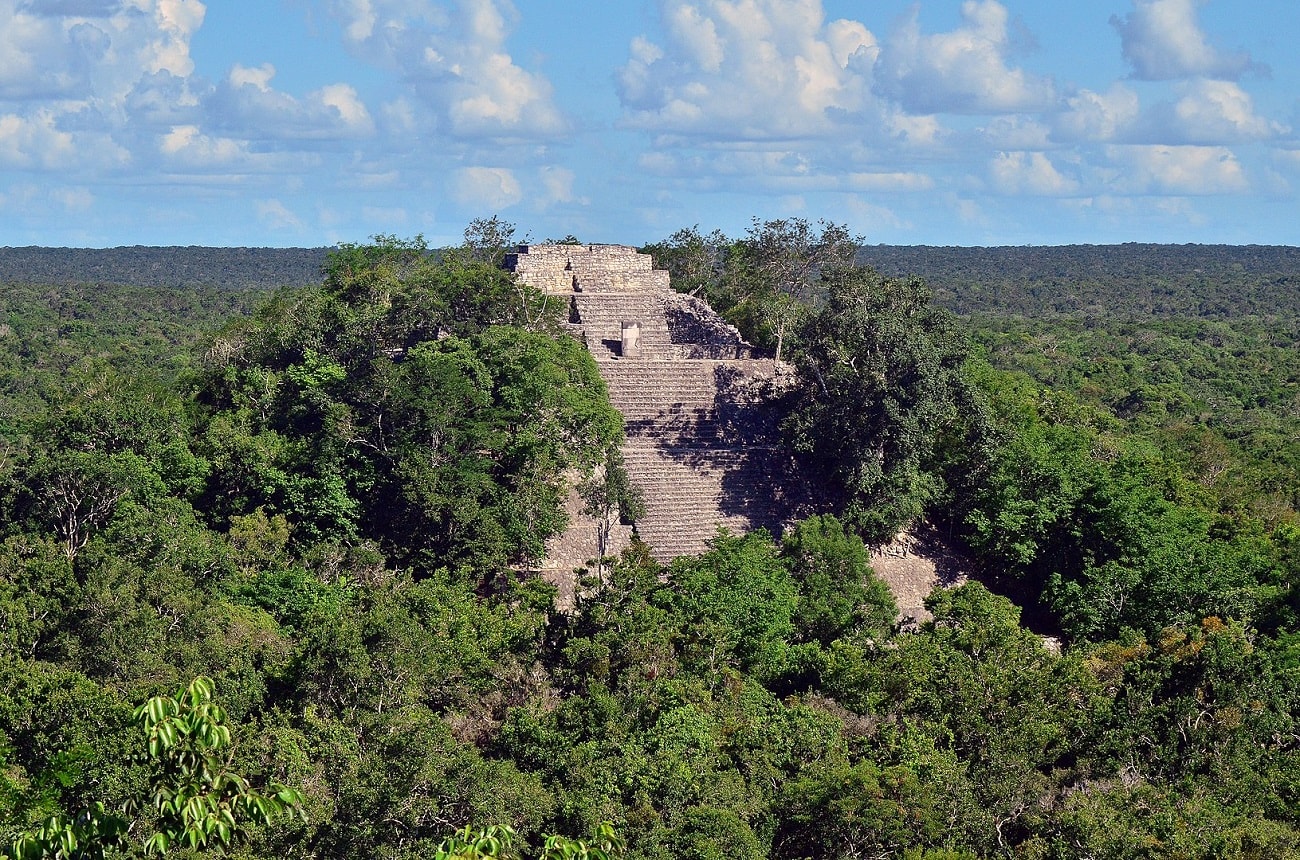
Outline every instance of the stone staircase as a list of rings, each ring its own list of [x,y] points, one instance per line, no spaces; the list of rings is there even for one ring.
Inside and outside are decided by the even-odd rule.
[[[638,321],[641,325],[639,342],[644,354],[659,358],[669,357],[673,351],[664,307],[665,297],[659,293],[631,292],[575,293],[570,300],[569,324],[571,331],[584,337],[589,349],[598,360],[620,357],[622,333],[621,326],[624,321]]]
[[[635,524],[637,533],[660,562],[704,551],[720,525],[737,534],[761,527],[779,534],[790,512],[781,495],[788,469],[781,449],[774,444],[774,422],[754,400],[767,378],[754,372],[757,361],[669,360],[604,361],[599,364],[610,393],[611,403],[624,414],[626,434],[623,455],[630,479],[643,493],[647,513]]]
[[[771,361],[690,359],[610,360],[598,363],[613,405],[623,414],[628,441],[654,441],[664,448],[738,448],[765,447],[774,444],[774,417],[763,406],[764,394],[770,380]]]
[[[622,452],[629,478],[643,493],[646,511],[633,527],[659,562],[702,552],[721,526],[737,534],[763,526],[778,534],[800,505],[787,489],[794,486],[789,459],[776,444],[776,414],[768,402],[773,385],[780,385],[780,371],[771,359],[762,358],[703,302],[671,291],[667,273],[653,269],[650,257],[623,246],[524,245],[506,260],[518,279],[550,294],[568,296],[568,329],[589,348],[609,389],[611,403],[623,414],[627,438]],[[591,528],[578,521],[550,552],[553,558],[567,563],[585,550],[572,542]],[[616,554],[623,546],[607,546],[608,554]]]

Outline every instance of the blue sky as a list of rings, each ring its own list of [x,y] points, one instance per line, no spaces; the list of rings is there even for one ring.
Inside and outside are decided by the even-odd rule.
[[[1300,244],[1300,5],[1292,0],[969,0],[962,2],[870,0],[215,0],[0,0],[0,245],[106,246],[136,244],[316,246],[388,233],[453,243],[472,217],[499,214],[536,240],[573,234],[586,241],[641,244],[691,224],[741,235],[752,218],[799,216],[845,222],[870,243],[963,245],[1105,243],[1130,241]]]

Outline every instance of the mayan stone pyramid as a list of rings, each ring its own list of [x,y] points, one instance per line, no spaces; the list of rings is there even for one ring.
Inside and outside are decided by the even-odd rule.
[[[769,403],[772,391],[781,385],[783,372],[771,358],[761,356],[703,301],[672,291],[667,271],[653,269],[651,257],[625,245],[521,245],[505,262],[519,280],[568,305],[568,329],[589,348],[608,387],[612,404],[623,414],[627,437],[623,453],[630,480],[644,493],[645,515],[633,524],[605,524],[608,535],[599,540],[600,524],[580,514],[581,503],[570,504],[570,531],[550,547],[548,565],[557,573],[569,572],[601,554],[616,555],[630,540],[633,529],[659,562],[702,551],[721,525],[736,534],[763,526],[777,535],[799,505],[789,492],[791,463],[776,442],[776,410]]]

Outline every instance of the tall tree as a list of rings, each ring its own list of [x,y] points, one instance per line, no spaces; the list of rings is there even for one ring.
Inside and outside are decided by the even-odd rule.
[[[540,557],[545,539],[565,525],[560,502],[565,469],[591,472],[621,433],[621,420],[610,405],[592,358],[575,340],[553,335],[554,321],[536,291],[520,285],[489,261],[498,238],[477,236],[463,248],[436,259],[420,240],[379,237],[370,245],[347,245],[331,256],[322,289],[278,297],[249,322],[233,327],[217,339],[229,347],[213,353],[195,387],[209,410],[203,421],[204,453],[214,466],[205,501],[218,516],[244,517],[259,509],[287,517],[295,542],[373,540],[395,560],[425,566],[475,564],[480,574]]]
[[[731,242],[720,230],[704,235],[696,225],[678,230],[661,242],[646,246],[641,251],[652,255],[656,267],[669,270],[672,285],[677,291],[707,299],[719,312],[724,311],[731,302],[719,294],[719,287],[723,279],[728,252]]]
[[[794,621],[797,639],[828,645],[841,636],[857,631],[867,636],[882,640],[888,636],[898,615],[897,605],[888,587],[870,568],[869,552],[859,537],[845,530],[841,522],[832,515],[810,517],[800,522],[784,539],[782,555],[789,563],[800,593]]]
[[[831,499],[863,533],[880,540],[923,512],[925,505],[938,497],[942,484],[936,458],[947,436],[978,436],[984,427],[981,406],[961,375],[967,348],[946,314],[930,305],[930,292],[919,280],[885,278],[866,268],[833,268],[824,273],[827,301],[802,322],[796,361],[801,375],[784,428],[791,445],[823,479]]]
[[[728,266],[741,269],[746,277],[748,294],[747,301],[755,307],[774,338],[776,360],[780,362],[788,332],[796,328],[809,306],[820,297],[823,283],[836,272],[852,266],[862,237],[850,234],[846,226],[823,220],[814,225],[802,218],[780,219],[765,221],[755,218]]]

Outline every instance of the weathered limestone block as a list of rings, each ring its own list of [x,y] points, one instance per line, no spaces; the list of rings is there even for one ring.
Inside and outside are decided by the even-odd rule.
[[[620,357],[627,359],[641,358],[641,351],[638,343],[640,334],[640,322],[624,320],[621,324],[621,342]]]

